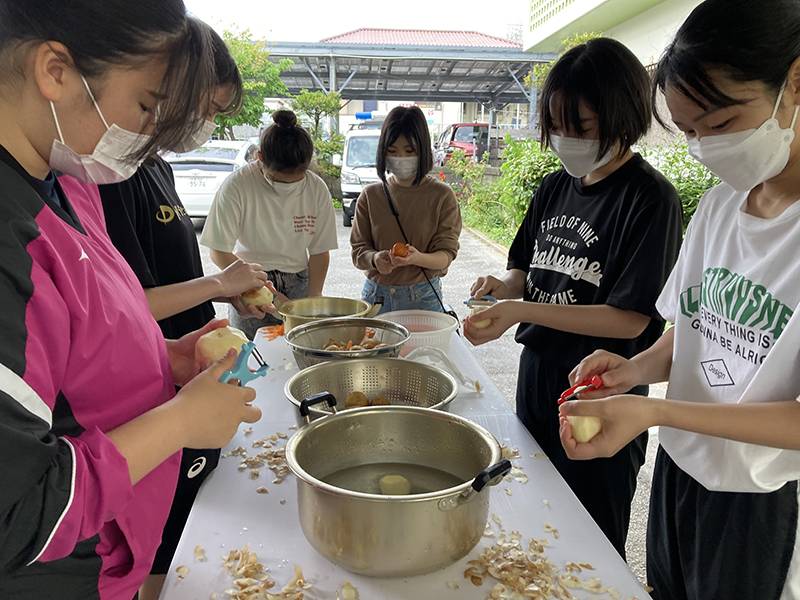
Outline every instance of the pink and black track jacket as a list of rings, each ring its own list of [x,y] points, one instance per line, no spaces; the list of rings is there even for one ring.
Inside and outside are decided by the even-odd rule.
[[[165,341],[150,312],[141,286],[106,234],[101,202],[96,187],[63,180],[62,208],[52,201],[6,151],[0,147],[0,599],[131,600],[148,573],[172,500],[181,455],[173,456],[132,487],[126,461],[105,433],[170,399],[175,392]]]

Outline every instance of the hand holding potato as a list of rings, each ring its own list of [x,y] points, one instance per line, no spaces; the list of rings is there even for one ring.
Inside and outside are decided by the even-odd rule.
[[[419,258],[422,253],[412,245],[407,244],[404,246],[407,254],[403,255],[396,254],[392,252],[390,256],[392,264],[396,267],[403,266],[416,265]]]
[[[226,445],[235,434],[242,422],[253,423],[261,418],[261,410],[249,404],[255,399],[255,392],[252,388],[220,383],[219,379],[226,370],[233,369],[238,354],[231,349],[228,353],[185,386],[166,407],[179,413],[176,422],[180,425],[184,448],[220,448]]]
[[[560,438],[567,455],[574,460],[581,460],[613,456],[631,441],[650,427],[658,423],[655,415],[656,404],[659,400],[637,395],[620,395],[598,400],[575,400],[560,405]],[[602,423],[602,429],[587,442],[580,442],[581,432],[575,431],[575,427],[570,423],[570,418],[598,418]]]
[[[166,340],[167,347],[175,385],[184,386],[196,376],[207,365],[197,354],[197,342],[202,336],[228,325],[228,319],[212,319],[202,328],[185,335],[177,340]]]
[[[472,315],[463,321],[464,325],[464,336],[474,345],[479,345],[499,338],[505,331],[518,322],[515,309],[517,303],[513,301],[503,301]],[[483,327],[477,327],[475,323],[480,323]],[[480,322],[489,320],[488,324]]]
[[[261,265],[245,262],[241,260],[236,260],[227,267],[220,273],[215,276],[221,287],[221,291],[220,295],[223,297],[231,297],[250,290],[259,289],[266,285],[267,281],[267,276]]]
[[[235,296],[229,299],[230,303],[243,318],[250,318],[262,319],[268,314],[275,314],[278,310],[274,304],[276,299],[281,303],[287,302],[288,298],[277,290],[271,281],[267,281],[264,287],[254,293],[249,295],[249,300],[244,299],[245,293],[240,296]],[[273,295],[272,299],[266,304],[259,304],[267,299],[266,290]]]

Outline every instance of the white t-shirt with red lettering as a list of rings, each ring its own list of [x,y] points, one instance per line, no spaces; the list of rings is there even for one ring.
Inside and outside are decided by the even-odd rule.
[[[724,404],[789,400],[800,398],[800,317],[792,317],[800,302],[800,200],[774,219],[763,219],[744,213],[748,192],[736,192],[723,183],[705,194],[689,227],[679,259],[656,305],[660,313],[675,326],[673,361],[667,397],[672,399]],[[659,434],[661,444],[678,465],[710,491],[765,492],[779,489],[785,482],[800,479],[800,452],[775,449],[662,427]]]
[[[204,246],[223,252],[232,252],[244,261],[260,264],[267,270],[276,270],[288,273],[297,273],[307,268],[309,256],[338,248],[334,210],[330,193],[324,181],[312,172],[307,172],[303,180],[296,184],[284,184],[269,182],[256,161],[241,168],[226,179],[218,190],[206,221],[200,242]]]

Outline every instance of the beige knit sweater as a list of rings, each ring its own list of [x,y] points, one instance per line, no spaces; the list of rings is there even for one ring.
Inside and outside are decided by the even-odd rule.
[[[427,176],[418,186],[404,187],[395,183],[392,177],[387,178],[388,189],[410,244],[421,252],[428,253],[442,251],[449,255],[451,263],[457,255],[462,224],[460,209],[453,190],[446,184]],[[391,249],[395,243],[404,242],[402,234],[388,204],[381,183],[376,183],[365,188],[358,197],[351,235],[352,257],[355,266],[366,272],[367,278],[380,285],[409,285],[426,281],[418,266],[397,267],[388,275],[381,275],[373,265],[373,257],[378,251]],[[429,277],[442,276],[448,272],[446,268],[441,270],[427,270]]]

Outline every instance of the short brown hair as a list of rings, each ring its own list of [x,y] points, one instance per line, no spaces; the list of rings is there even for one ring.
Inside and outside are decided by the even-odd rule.
[[[268,171],[277,172],[293,172],[307,169],[313,157],[314,151],[313,141],[310,135],[303,127],[299,125],[295,113],[287,109],[281,109],[274,112],[272,116],[274,123],[265,130],[262,136],[260,146],[261,161]]]
[[[393,145],[400,136],[404,136],[417,152],[418,160],[418,166],[414,184],[419,184],[433,167],[430,134],[425,116],[417,106],[410,107],[396,107],[390,111],[382,127],[378,147],[376,159],[376,169],[381,180],[386,182],[386,156],[388,147]]]

